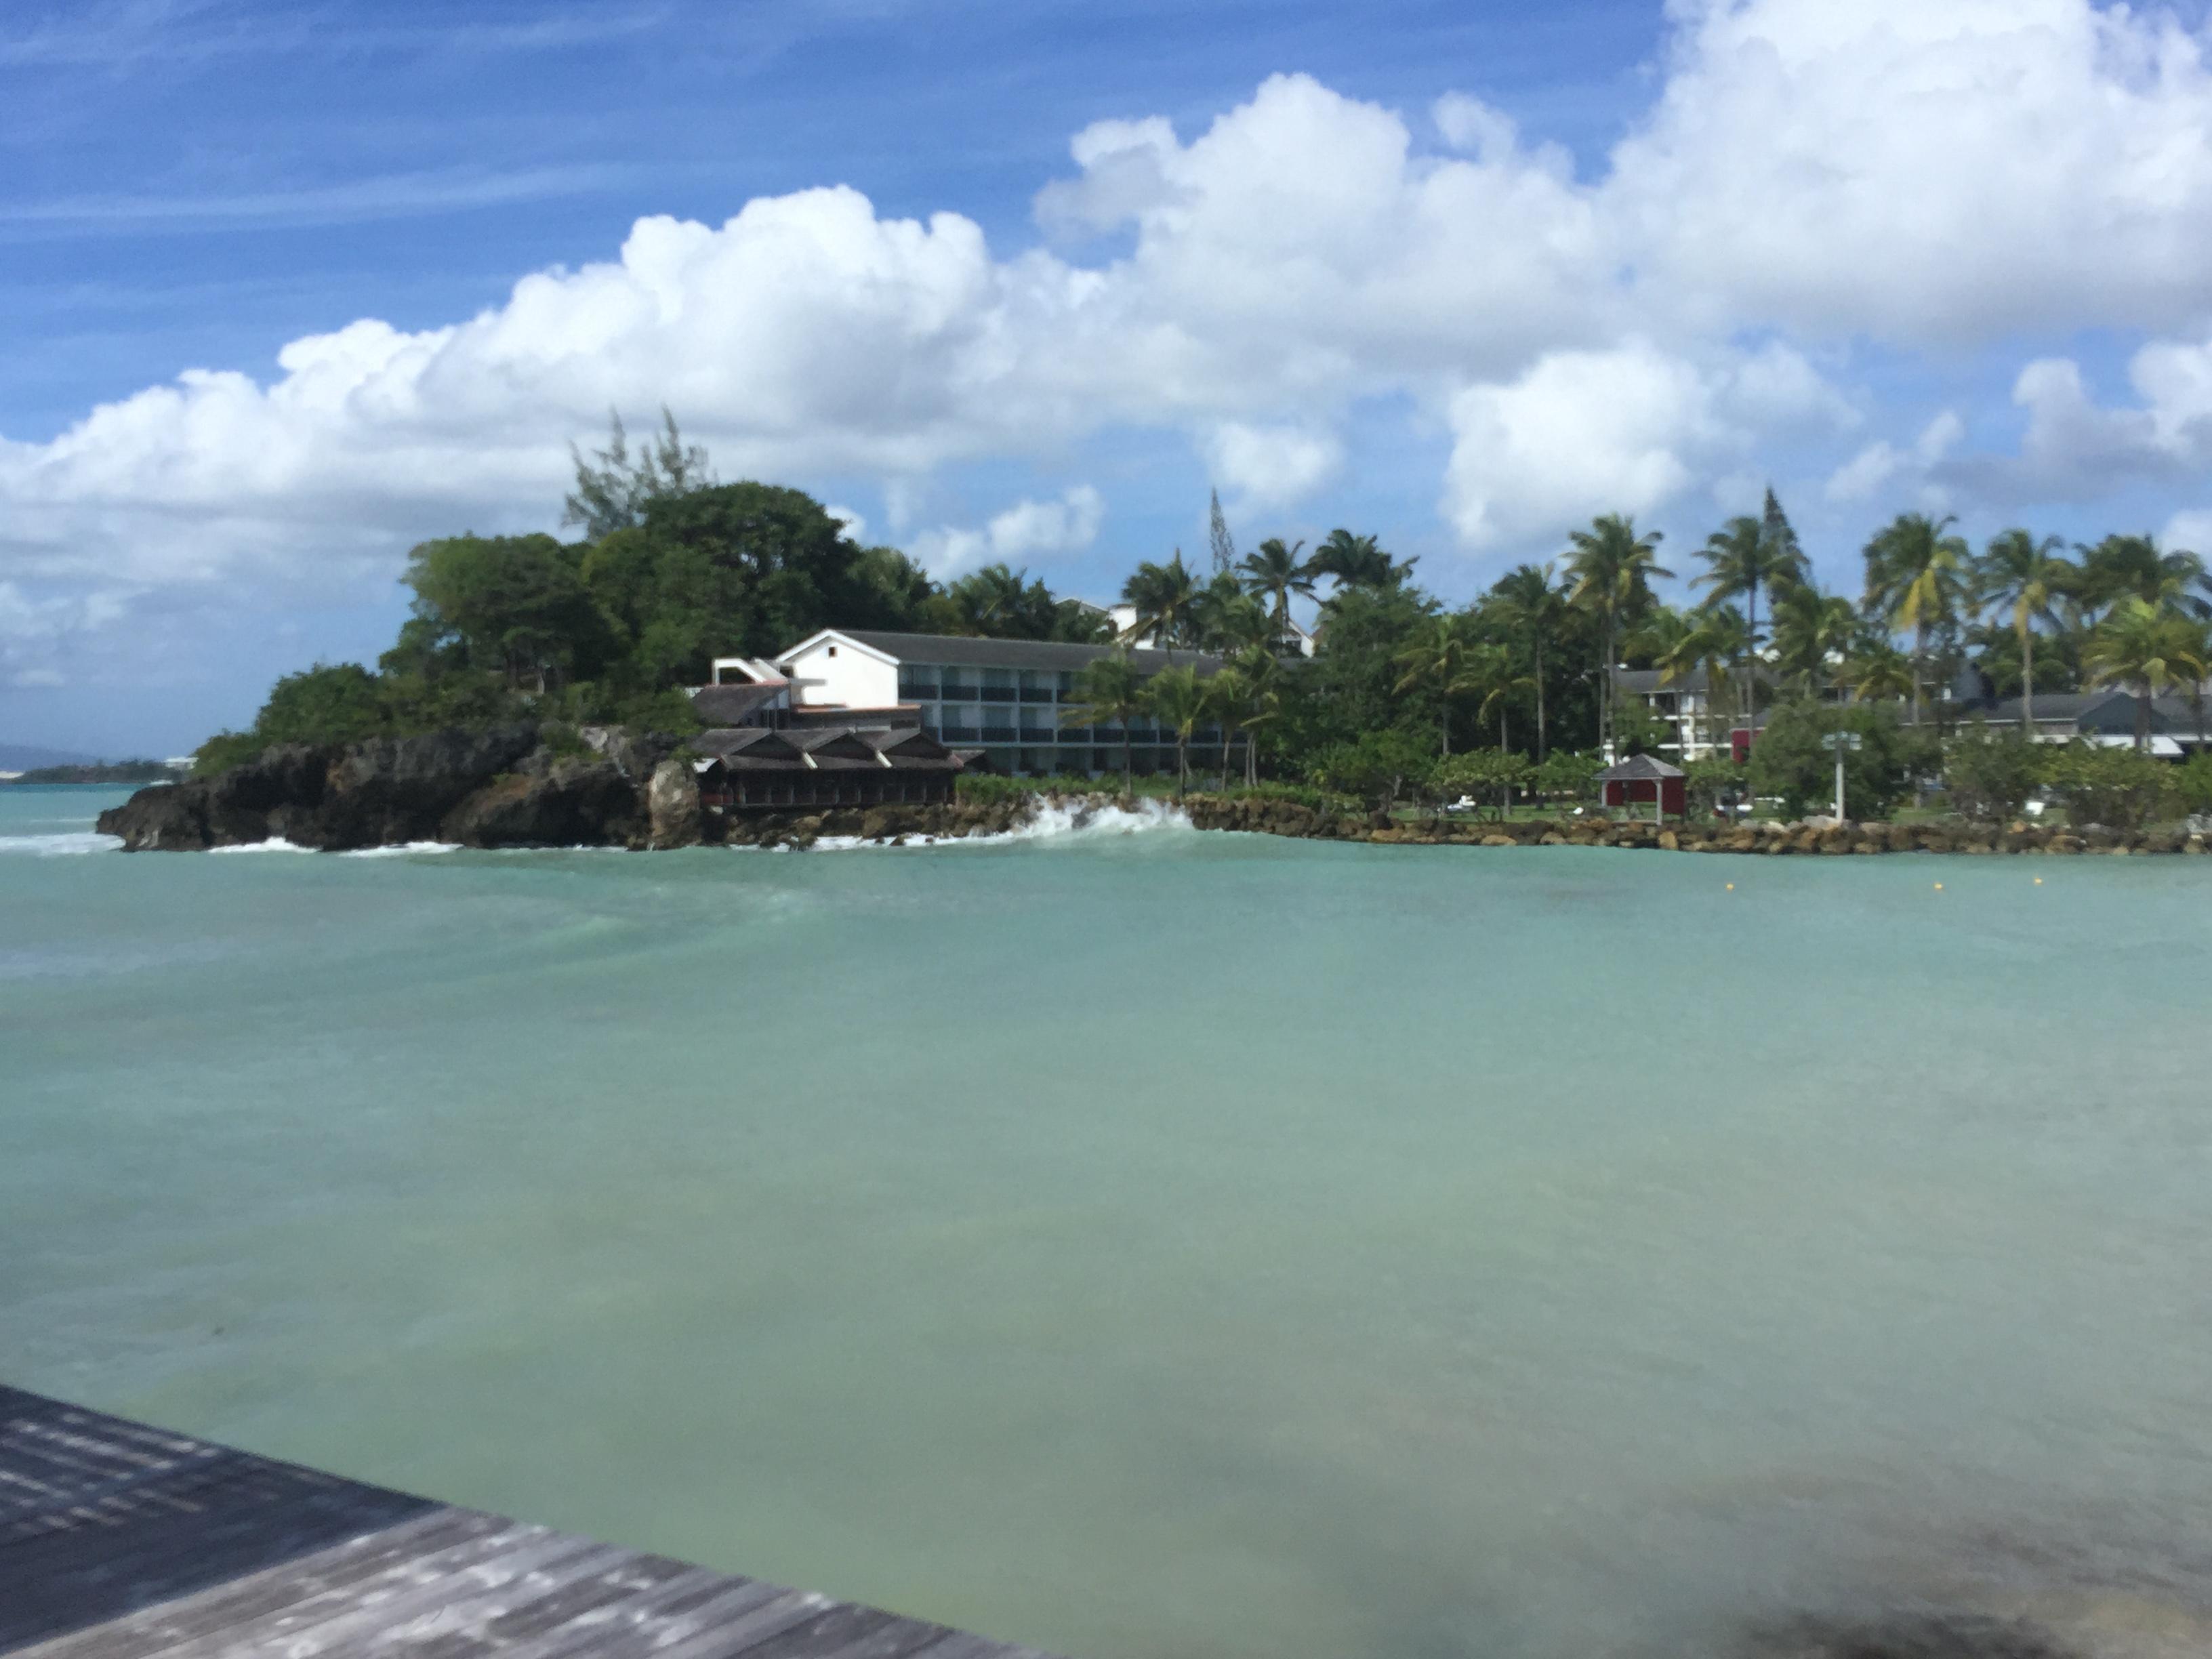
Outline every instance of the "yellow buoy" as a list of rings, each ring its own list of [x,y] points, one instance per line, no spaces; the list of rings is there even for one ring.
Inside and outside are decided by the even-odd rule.
[[[1937,891],[1942,890],[1943,884],[1939,882],[1934,884],[1934,890]]]
[[[2043,878],[2039,877],[2033,878],[2034,884],[2043,884]]]
[[[1735,890],[1735,884],[1731,882],[1725,884],[1728,891],[1731,891]]]

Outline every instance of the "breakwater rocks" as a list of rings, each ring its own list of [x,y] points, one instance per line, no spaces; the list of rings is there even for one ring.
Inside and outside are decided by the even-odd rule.
[[[1198,828],[1390,845],[1568,846],[1755,855],[1844,855],[1923,852],[1969,854],[2202,854],[2207,850],[2204,836],[2172,830],[2127,833],[2091,827],[2076,833],[2024,825],[1842,823],[1820,819],[1796,823],[1619,823],[1600,818],[1502,822],[1456,818],[1398,822],[1382,816],[1330,813],[1294,801],[1194,796],[1185,804],[1189,820]]]

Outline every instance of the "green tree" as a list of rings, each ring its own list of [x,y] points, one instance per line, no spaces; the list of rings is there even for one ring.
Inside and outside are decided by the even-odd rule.
[[[1194,574],[1177,548],[1168,563],[1141,562],[1125,583],[1121,598],[1134,611],[1134,622],[1124,633],[1125,643],[1153,635],[1163,647],[1171,650],[1182,641],[1200,603],[1200,590]]]
[[[1297,556],[1303,542],[1287,545],[1278,537],[1261,541],[1254,553],[1244,557],[1240,567],[1246,592],[1267,603],[1278,631],[1287,634],[1290,625],[1290,601],[1294,593],[1310,596],[1314,591],[1314,579],[1306,563]]]
[[[1166,668],[1153,676],[1143,689],[1142,704],[1158,723],[1173,731],[1176,734],[1179,798],[1187,792],[1188,779],[1188,746],[1195,730],[1207,713],[1207,699],[1195,667],[1187,665]]]
[[[1397,562],[1379,545],[1378,538],[1371,534],[1358,534],[1341,527],[1333,530],[1319,545],[1306,568],[1311,578],[1330,580],[1339,590],[1350,587],[1384,588],[1401,585],[1408,576],[1416,559]]]
[[[1746,603],[1741,657],[1736,665],[1746,726],[1754,724],[1758,708],[1759,599],[1762,587],[1771,594],[1806,580],[1809,568],[1771,489],[1765,518],[1738,516],[1711,535],[1696,555],[1707,567],[1692,583],[1708,589],[1704,605],[1715,609],[1741,597]]]
[[[1129,728],[1133,721],[1148,709],[1144,678],[1124,650],[1094,659],[1077,673],[1073,685],[1074,702],[1063,708],[1060,722],[1064,726],[1118,728],[1122,752],[1125,795],[1133,791],[1133,757]]]
[[[1388,813],[1405,793],[1426,792],[1437,762],[1418,735],[1401,728],[1364,732],[1356,740],[1331,745],[1317,757],[1311,769],[1312,781],[1322,787],[1374,802],[1378,811]]]
[[[1210,491],[1208,540],[1213,574],[1217,576],[1231,574],[1237,566],[1238,557],[1234,540],[1225,520],[1217,490]]]
[[[1243,720],[1251,699],[1251,687],[1242,667],[1233,663],[1221,668],[1202,683],[1202,718],[1218,729],[1219,743],[1219,787],[1225,792],[1229,787],[1229,762],[1233,739]]]
[[[1613,674],[1619,659],[1618,646],[1624,622],[1631,622],[1653,602],[1650,581],[1674,574],[1656,563],[1660,532],[1637,533],[1632,517],[1609,514],[1597,518],[1589,530],[1573,532],[1565,563],[1571,580],[1568,603],[1588,611],[1599,621],[1602,650],[1598,673],[1600,746],[1609,749],[1612,743],[1615,699]]]
[[[1994,736],[1983,727],[1960,735],[1945,746],[1945,790],[1954,811],[1977,822],[2008,822],[2018,817],[2048,773],[2044,749],[2018,732]]]
[[[1798,581],[1776,591],[1772,596],[1773,644],[1776,670],[1781,680],[1805,696],[1817,696],[1834,666],[1846,660],[1861,624],[1855,609],[1844,596],[1824,594],[1808,581]]]
[[[1915,639],[1911,692],[1913,725],[1919,725],[1929,641],[1931,633],[1957,621],[1968,589],[1971,555],[1963,538],[1947,532],[1955,519],[1936,520],[1923,513],[1901,514],[1868,543],[1864,550],[1867,607],[1893,629],[1911,631]]]
[[[1455,699],[1483,689],[1483,679],[1474,661],[1476,647],[1463,617],[1456,616],[1437,617],[1395,655],[1395,662],[1401,672],[1395,689],[1401,693],[1424,690],[1434,697],[1438,708],[1439,753],[1450,754],[1450,714]]]
[[[430,636],[449,636],[459,643],[465,660],[476,666],[499,672],[511,688],[533,678],[539,691],[579,667],[589,673],[605,653],[605,629],[580,574],[576,552],[541,534],[511,538],[455,537],[425,543],[412,550],[402,580],[415,592],[415,619]]]
[[[2115,605],[2089,637],[2083,652],[2084,667],[2097,683],[2126,686],[2136,696],[2135,736],[2136,750],[2147,753],[2150,745],[2153,699],[2167,689],[2199,683],[2212,671],[2205,660],[2202,631],[2187,617],[2160,609],[2140,597],[2129,596]]]
[[[2077,584],[2081,572],[2058,551],[2064,545],[2058,537],[2038,539],[2027,530],[2012,527],[1992,538],[1972,573],[1976,602],[2002,610],[2010,624],[2020,647],[2023,732],[2033,733],[2035,629],[2037,623],[2060,626],[2059,608],[2065,595]]]
[[[1836,757],[1822,739],[1839,731],[1857,734],[1861,746],[1844,751],[1847,805],[1860,820],[1885,818],[1941,757],[1934,740],[1917,728],[1903,728],[1888,710],[1862,705],[1839,708],[1795,698],[1774,708],[1751,754],[1746,778],[1756,794],[1779,796],[1788,815],[1795,818],[1832,800]]]
[[[563,525],[582,526],[586,542],[597,542],[617,530],[638,526],[653,502],[711,486],[713,478],[704,448],[684,444],[672,415],[664,405],[661,431],[652,443],[633,458],[619,413],[611,414],[610,441],[587,461],[572,441],[570,447],[576,483],[564,501]]]
[[[1591,802],[1598,793],[1595,780],[1605,764],[1596,752],[1561,750],[1550,754],[1537,769],[1533,784],[1547,802]]]
[[[1493,816],[1501,820],[1510,816],[1513,790],[1528,787],[1536,776],[1537,769],[1527,757],[1503,747],[1471,750],[1440,761],[1432,777],[1432,788],[1440,798],[1462,794],[1476,800],[1495,793],[1496,805]]]
[[[1547,662],[1564,629],[1568,614],[1567,589],[1555,583],[1553,565],[1525,563],[1502,577],[1490,590],[1491,605],[1506,629],[1529,654],[1535,695],[1536,758],[1540,765],[1547,754]]]
[[[2212,612],[2212,606],[2203,596],[2207,567],[2197,554],[2185,550],[2166,551],[2150,535],[2112,535],[2091,547],[2081,547],[2081,561],[2074,581],[2075,590],[2086,608],[2094,612],[2135,599],[2156,609],[2180,611],[2199,617]]]
[[[2078,738],[2053,752],[2047,762],[2051,790],[2064,807],[2069,824],[2078,828],[2098,826],[2128,833],[2141,830],[2168,808],[2175,769],[2132,749],[2108,747]]]

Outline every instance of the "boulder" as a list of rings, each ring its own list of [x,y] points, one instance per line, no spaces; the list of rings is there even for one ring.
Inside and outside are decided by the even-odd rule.
[[[314,818],[327,797],[333,750],[311,745],[283,744],[212,779],[191,779],[180,783],[155,785],[137,792],[126,804],[100,814],[96,828],[123,838],[125,850],[205,850],[215,847],[258,843],[278,834],[308,846],[320,845]]]
[[[501,777],[471,794],[448,813],[438,829],[441,838],[476,848],[545,848],[641,844],[645,839],[635,788],[610,761],[571,759],[555,762],[535,775],[517,773]]]
[[[702,838],[702,809],[695,771],[688,763],[665,758],[657,763],[651,773],[647,794],[650,846],[657,851],[697,845]]]

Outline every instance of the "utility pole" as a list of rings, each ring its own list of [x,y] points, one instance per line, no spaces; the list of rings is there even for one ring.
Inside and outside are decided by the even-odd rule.
[[[1863,741],[1861,735],[1856,732],[1839,731],[1823,735],[1822,744],[1835,755],[1834,802],[1834,817],[1839,823],[1844,821],[1845,799],[1844,757],[1847,752],[1860,750]]]

